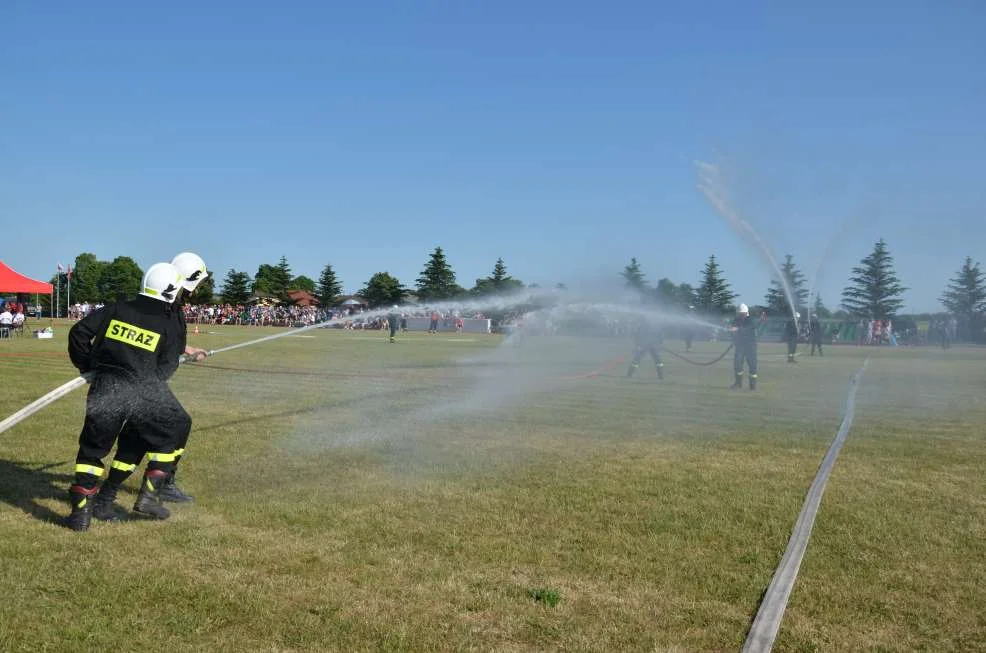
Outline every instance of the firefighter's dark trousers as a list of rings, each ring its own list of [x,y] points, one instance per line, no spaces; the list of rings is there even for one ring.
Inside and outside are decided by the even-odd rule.
[[[734,351],[734,372],[738,384],[744,372],[744,362],[749,372],[751,382],[754,383],[758,377],[757,352],[757,345],[736,345]]]
[[[143,382],[135,381],[102,372],[93,379],[87,399],[86,416],[80,437],[75,469],[75,484],[82,487],[95,487],[104,472],[103,460],[119,439],[119,444],[112,468],[126,479],[146,453],[149,459],[148,470],[157,469],[170,473],[174,470],[175,451],[179,444],[183,447],[190,433],[191,419],[165,382],[155,379]]]

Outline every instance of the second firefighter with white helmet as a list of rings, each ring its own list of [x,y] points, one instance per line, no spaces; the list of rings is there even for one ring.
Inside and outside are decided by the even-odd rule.
[[[183,307],[185,300],[209,274],[205,263],[201,257],[191,252],[183,252],[174,257],[172,264],[183,278],[181,285],[182,289],[176,299],[175,318],[179,323],[182,336],[183,352],[190,360],[199,361],[209,355],[207,350],[187,345],[187,327]],[[174,466],[160,493],[161,500],[172,502],[188,502],[194,500],[192,496],[184,492],[176,485],[175,478],[178,464],[183,457],[191,429],[176,440]]]
[[[795,357],[797,352],[797,347],[799,335],[799,321],[801,316],[799,312],[795,312],[786,322],[785,327],[785,338],[787,345],[787,363],[796,363]]]

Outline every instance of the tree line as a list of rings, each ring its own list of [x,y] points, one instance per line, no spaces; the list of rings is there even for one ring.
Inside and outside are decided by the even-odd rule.
[[[892,320],[898,316],[904,304],[902,294],[908,290],[900,281],[895,271],[894,261],[884,240],[879,239],[871,252],[852,268],[848,283],[842,291],[840,309],[834,312],[827,309],[818,294],[811,297],[806,278],[789,253],[779,268],[794,302],[794,310],[806,315],[813,313],[822,318]],[[650,287],[637,260],[633,257],[622,273],[625,285],[666,306],[691,307],[705,315],[724,315],[735,311],[733,300],[738,296],[732,291],[714,255],[709,257],[696,288],[686,283],[677,284],[666,278],[660,279],[654,287]],[[946,312],[956,317],[960,334],[969,339],[983,341],[986,324],[986,277],[979,263],[967,256],[958,271],[948,282],[939,299]],[[792,308],[783,284],[777,279],[771,281],[762,304],[751,306],[751,310],[779,316],[791,315]]]
[[[227,303],[235,305],[247,304],[253,297],[270,297],[284,303],[290,303],[290,292],[302,290],[312,294],[321,306],[336,307],[344,297],[341,281],[330,263],[324,266],[317,282],[303,275],[295,276],[286,258],[282,256],[277,264],[261,263],[253,276],[244,271],[230,268],[217,291],[213,271],[194,291],[188,301],[193,304]],[[456,283],[456,276],[441,247],[436,247],[426,263],[412,290],[388,272],[376,272],[356,293],[372,307],[403,303],[412,293],[421,301],[440,301],[464,298],[478,298],[528,287],[521,281],[510,276],[502,258],[497,259],[490,275],[476,280],[473,288],[467,289]],[[77,256],[69,271],[59,273],[50,279],[60,292],[41,303],[49,311],[56,296],[60,302],[60,314],[65,314],[69,298],[68,287],[71,280],[71,302],[76,303],[106,303],[135,296],[139,292],[143,271],[131,257],[121,256],[109,262],[98,260],[94,254],[84,253]]]
[[[789,253],[780,267],[797,309],[804,314],[814,313],[823,318],[888,320],[896,318],[904,304],[902,296],[907,289],[896,275],[893,259],[885,241],[881,238],[866,257],[853,267],[838,310],[832,313],[817,294],[810,298],[807,280]],[[412,294],[421,302],[480,298],[538,285],[527,285],[509,275],[503,259],[498,257],[489,276],[478,278],[469,290],[460,285],[442,247],[435,247],[411,289],[387,271],[374,273],[356,293],[373,308],[405,302]],[[341,282],[331,264],[325,264],[317,281],[303,275],[295,276],[285,256],[275,264],[262,263],[254,275],[230,268],[217,291],[213,273],[201,283],[188,301],[204,305],[218,301],[235,305],[246,304],[254,295],[267,296],[290,303],[289,293],[296,290],[308,291],[325,307],[337,306],[344,297]],[[734,313],[736,296],[714,254],[708,258],[696,286],[662,278],[651,288],[636,257],[620,273],[626,286],[665,306],[694,309],[707,316]],[[122,255],[110,261],[99,261],[93,253],[81,253],[75,259],[71,274],[71,298],[73,302],[106,303],[137,294],[143,272],[132,258]],[[939,300],[947,312],[955,316],[965,337],[981,340],[986,322],[986,278],[979,263],[967,256],[954,277],[950,278]],[[790,302],[779,280],[770,283],[762,303],[750,309],[780,316],[791,314]],[[56,296],[61,300],[60,314],[66,313],[68,299],[68,272],[61,272],[50,280],[59,287],[59,293],[42,303],[49,312]]]

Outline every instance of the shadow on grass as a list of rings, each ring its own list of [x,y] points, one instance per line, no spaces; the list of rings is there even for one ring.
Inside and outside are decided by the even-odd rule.
[[[67,489],[74,478],[72,474],[48,472],[48,470],[66,464],[63,462],[42,464],[0,460],[0,500],[11,505],[40,520],[60,524],[64,517],[37,502],[40,500],[59,499],[67,503]]]
[[[68,489],[74,480],[74,475],[69,473],[52,473],[47,470],[66,464],[64,462],[50,463],[34,463],[0,460],[0,500],[22,510],[38,520],[64,526],[64,520],[68,513]],[[131,513],[118,505],[116,521],[145,521],[154,519],[137,513]],[[62,500],[66,507],[66,514],[59,514],[38,502],[52,499]],[[123,487],[120,494],[129,495],[137,494],[131,489]]]

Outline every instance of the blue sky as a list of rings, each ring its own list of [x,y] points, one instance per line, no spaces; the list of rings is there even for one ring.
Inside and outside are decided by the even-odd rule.
[[[294,273],[314,277],[330,262],[350,292],[384,269],[412,286],[435,245],[443,246],[462,286],[470,286],[502,256],[514,277],[544,284],[614,277],[635,256],[652,282],[661,277],[695,283],[707,256],[715,253],[742,301],[759,302],[771,277],[769,268],[696,191],[694,159],[720,162],[737,208],[779,256],[790,252],[830,305],[835,304],[851,268],[883,236],[895,256],[908,310],[935,310],[941,288],[967,255],[986,262],[986,128],[986,4],[976,0],[909,2],[449,2],[37,2],[10,0],[0,5],[0,206],[3,237],[0,259],[27,275],[43,278],[84,250],[106,259],[130,254],[143,268],[185,249],[199,252],[220,280],[231,267],[249,273],[286,255]]]

